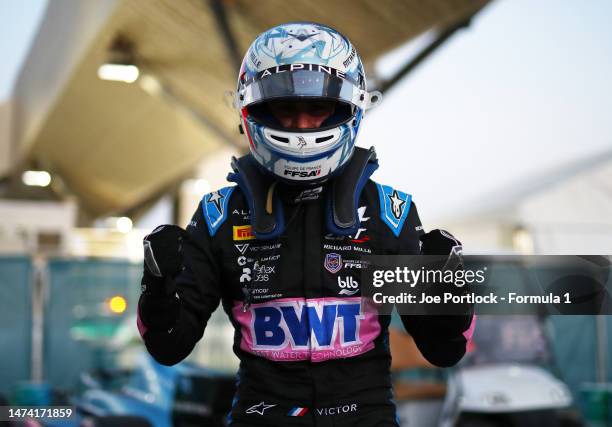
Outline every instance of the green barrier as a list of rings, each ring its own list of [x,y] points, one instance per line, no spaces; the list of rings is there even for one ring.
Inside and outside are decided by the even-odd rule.
[[[611,407],[612,403],[612,384],[607,384],[585,383],[580,387],[579,394],[579,403],[586,421],[595,426],[603,426],[608,425],[609,421],[612,417]]]
[[[44,406],[52,404],[51,397],[51,389],[47,383],[41,383],[26,381],[19,381],[16,385],[12,394],[11,404],[18,406]]]
[[[136,306],[140,290],[139,284],[142,271],[142,265],[123,260],[91,259],[78,260],[62,259],[54,259],[48,261],[48,300],[45,312],[45,343],[44,366],[45,378],[53,387],[69,391],[75,389],[81,373],[89,370],[108,366],[108,341],[115,333],[120,324],[131,314],[135,313]],[[121,296],[127,303],[127,309],[122,313],[114,313],[111,309],[110,299],[114,296]]]
[[[0,349],[2,353],[0,368],[0,393],[7,395],[13,384],[21,380],[26,380],[30,378],[31,353],[31,331],[32,325],[31,321],[32,301],[32,263],[28,257],[0,257]]]

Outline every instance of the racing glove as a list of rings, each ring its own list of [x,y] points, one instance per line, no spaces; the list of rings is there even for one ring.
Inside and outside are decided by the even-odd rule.
[[[143,276],[141,282],[141,297],[139,301],[139,318],[146,327],[157,330],[170,330],[177,319],[180,306],[174,278],[183,270],[182,249],[184,240],[188,238],[188,234],[180,227],[173,225],[160,225],[143,239],[144,261]]]
[[[473,308],[472,304],[453,305],[450,315],[440,314],[440,306],[432,306],[432,314],[409,316],[401,316],[403,322],[406,329],[413,337],[424,357],[433,364],[442,367],[452,366],[459,361],[465,352],[466,346],[466,341],[471,330]],[[447,231],[436,229],[420,236],[421,255],[439,255],[432,260],[427,259],[425,267],[428,269],[446,271],[455,271],[463,269],[462,248],[461,242]],[[457,286],[441,283],[430,283],[425,290],[429,295],[441,295],[445,292],[451,292],[458,295],[466,293],[468,286]],[[425,312],[429,311],[429,307],[425,305]]]
[[[463,269],[462,246],[461,242],[450,233],[444,230],[436,229],[420,236],[420,255],[443,256],[447,256],[446,258],[442,257],[439,262],[435,262],[432,266],[444,271],[450,270],[453,271]]]
[[[464,268],[462,253],[462,243],[446,230],[435,229],[420,236],[421,247],[420,251],[421,255],[432,256],[433,261],[427,261],[427,268],[444,272],[450,271],[455,272]],[[456,295],[462,295],[468,292],[469,285],[458,283],[452,285],[436,283],[432,283],[427,289],[428,293],[440,295],[442,297],[445,292],[450,292]],[[463,304],[459,307],[456,303],[448,312],[455,314],[471,314],[472,305],[468,304]]]

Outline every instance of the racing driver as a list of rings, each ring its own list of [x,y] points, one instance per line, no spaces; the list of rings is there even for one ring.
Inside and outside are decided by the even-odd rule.
[[[461,244],[449,234],[438,229],[425,234],[410,194],[369,179],[378,166],[374,150],[354,146],[365,111],[381,100],[380,92],[368,92],[363,66],[357,51],[348,39],[328,26],[307,22],[278,25],[258,36],[247,51],[239,73],[235,105],[240,114],[240,128],[248,142],[250,154],[231,161],[230,186],[205,194],[185,232],[177,226],[160,226],[145,238],[145,264],[138,310],[138,327],[149,352],[160,364],[173,365],[186,358],[203,335],[209,317],[220,303],[235,328],[234,351],[240,360],[235,399],[227,421],[233,426],[398,426],[392,394],[388,332],[390,317],[379,315],[361,295],[359,270],[363,267],[362,255],[426,254],[447,255]],[[463,357],[472,327],[472,311],[471,307],[453,316],[401,315],[402,322],[427,360],[441,367],[453,366]]]

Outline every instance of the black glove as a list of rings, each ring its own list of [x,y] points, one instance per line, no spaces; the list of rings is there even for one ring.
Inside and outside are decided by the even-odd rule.
[[[144,255],[144,265],[143,278],[141,283],[142,287],[142,292],[151,295],[168,295],[174,294],[173,278],[183,269],[182,254],[183,241],[189,238],[185,230],[175,225],[160,225],[143,239]]]
[[[451,234],[444,230],[436,229],[420,236],[421,246],[421,255],[447,255],[453,252],[461,253],[462,245],[460,241],[458,240]]]
[[[188,234],[180,227],[173,225],[160,225],[143,239],[144,253],[144,265],[141,286],[142,293],[139,303],[139,313],[144,324],[150,329],[169,331],[175,323],[179,312],[179,302],[174,279],[183,269],[182,254],[183,241],[188,238]]]
[[[456,272],[464,269],[462,253],[462,243],[446,230],[436,229],[420,236],[421,246],[421,255],[427,255],[424,267],[431,270],[439,270],[443,272],[451,271]],[[444,292],[450,292],[456,295],[461,295],[468,292],[469,286],[465,284],[461,286],[451,286],[433,283],[427,289],[428,294],[443,296]],[[467,304],[455,305],[447,307],[450,313],[462,313],[471,311],[471,305]],[[439,306],[436,310],[440,310]]]
[[[462,249],[462,243],[447,231],[438,229],[436,229],[420,236],[421,247],[420,251],[421,255],[449,255],[441,269],[445,270],[449,269],[453,271],[460,268],[463,268]]]

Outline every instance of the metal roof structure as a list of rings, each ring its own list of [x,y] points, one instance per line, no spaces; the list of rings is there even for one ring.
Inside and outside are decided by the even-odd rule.
[[[20,75],[15,90],[15,122],[11,157],[18,168],[34,164],[60,177],[67,192],[76,196],[82,209],[91,217],[123,212],[154,198],[191,172],[202,158],[225,144],[243,144],[237,129],[238,117],[224,100],[225,92],[233,90],[240,57],[258,33],[278,23],[301,20],[320,22],[333,26],[353,40],[370,71],[377,57],[429,30],[438,29],[442,32],[465,22],[487,4],[487,0],[385,0],[373,2],[367,0],[297,1],[268,0],[256,2],[244,0],[108,0],[93,2],[76,2],[68,0],[51,0],[40,29]],[[140,68],[140,78],[133,84],[104,81],[97,77],[97,68],[118,51]]]

